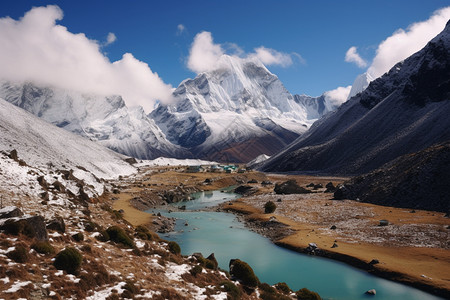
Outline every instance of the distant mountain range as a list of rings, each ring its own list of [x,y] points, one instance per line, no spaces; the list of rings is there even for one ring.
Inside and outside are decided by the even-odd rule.
[[[260,169],[267,171],[294,171],[336,174],[360,174],[373,170],[402,155],[422,150],[434,144],[450,141],[450,22],[445,29],[421,50],[393,67],[388,73],[370,83],[364,91],[357,94],[332,113],[326,115],[318,121],[304,134],[280,153],[268,159]]]
[[[161,104],[147,116],[141,107],[128,108],[121,96],[104,96],[84,94],[52,87],[43,87],[29,82],[20,84],[3,81],[0,85],[0,97],[57,126],[86,137],[120,153],[143,159],[153,159],[158,157],[197,158],[222,161],[247,162],[261,154],[271,155],[278,152],[306,131],[312,123],[328,112],[333,110],[337,107],[327,102],[325,96],[315,97],[292,95],[286,90],[281,81],[256,59],[244,59],[223,55],[216,70],[199,74],[196,78],[183,81],[173,94],[177,101],[168,105]]]

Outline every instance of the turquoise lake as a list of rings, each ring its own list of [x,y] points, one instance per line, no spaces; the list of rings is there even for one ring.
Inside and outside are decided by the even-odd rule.
[[[272,284],[285,281],[294,290],[306,287],[311,290],[318,292],[323,299],[413,299],[442,299],[416,289],[400,284],[376,277],[342,263],[318,257],[301,254],[276,246],[268,239],[249,230],[232,214],[220,212],[202,211],[201,210],[238,197],[236,194],[226,192],[214,191],[215,192],[199,193],[193,194],[195,200],[176,204],[177,206],[186,205],[186,211],[169,213],[164,210],[157,211],[166,216],[177,218],[177,224],[174,232],[160,235],[166,239],[176,241],[181,247],[183,255],[189,255],[195,252],[200,252],[206,256],[214,252],[221,268],[227,270],[230,259],[238,258],[247,262],[254,270],[260,281]],[[377,293],[375,297],[363,294],[370,289],[376,289]],[[153,209],[147,212],[158,212]]]

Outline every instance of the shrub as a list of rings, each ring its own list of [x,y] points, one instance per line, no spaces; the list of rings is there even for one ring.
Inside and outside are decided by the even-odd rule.
[[[269,201],[265,203],[264,208],[266,214],[268,214],[273,213],[276,209],[276,204],[274,202],[270,201]]]
[[[148,228],[142,225],[138,225],[135,230],[138,237],[143,240],[152,240],[154,239],[152,234]]]
[[[105,231],[108,233],[109,237],[110,240],[116,243],[122,244],[127,247],[132,248],[134,248],[134,244],[131,238],[127,235],[123,229],[117,226],[111,226]]]
[[[181,249],[179,245],[175,242],[174,241],[170,241],[169,243],[168,241],[168,248],[171,253],[175,254],[179,254],[181,253]]]
[[[224,291],[226,291],[228,295],[228,299],[235,300],[240,299],[241,295],[241,291],[233,282],[229,281],[224,281],[219,284],[221,286],[223,286]]]
[[[311,291],[306,288],[303,288],[296,292],[297,299],[300,300],[321,300],[321,297],[315,292]]]
[[[194,276],[198,276],[196,275],[201,273],[203,269],[200,265],[197,265],[193,267],[190,271],[190,273]]]
[[[231,276],[235,278],[244,285],[248,286],[249,287],[257,287],[259,281],[251,267],[245,262],[242,261],[238,259],[235,259],[230,261],[230,272]]]
[[[102,242],[106,242],[111,239],[110,238],[110,237],[107,231],[106,230],[102,230],[98,232],[101,234],[99,235],[98,236],[97,234],[96,239]]]
[[[285,294],[290,294],[292,291],[289,287],[285,282],[280,282],[275,285],[275,288]]]
[[[65,270],[68,273],[72,274],[76,274],[79,270],[80,269],[83,257],[82,256],[77,249],[71,247],[67,247],[67,248],[58,253],[55,258],[54,265],[57,269],[61,270]]]
[[[9,258],[18,263],[24,263],[28,261],[29,259],[28,252],[26,248],[22,245],[17,245],[16,247],[15,245],[15,250],[11,251],[6,254],[8,258]]]
[[[72,237],[75,241],[80,242],[84,240],[84,235],[80,232],[77,233],[73,235],[72,236]]]
[[[121,293],[122,298],[128,298],[133,299],[135,294],[137,294],[139,293],[139,289],[132,281],[128,280],[127,280],[125,285],[123,286],[124,290],[122,294]]]
[[[51,254],[55,252],[55,251],[52,245],[47,241],[37,241],[31,245],[31,248],[35,250],[37,252],[41,254]]]

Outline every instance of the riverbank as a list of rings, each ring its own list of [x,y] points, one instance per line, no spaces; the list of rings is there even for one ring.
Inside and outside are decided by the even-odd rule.
[[[120,194],[114,202],[114,209],[123,209],[125,219],[134,225],[149,224],[154,217],[133,207],[130,203],[145,191],[150,203],[162,204],[161,192],[173,189],[180,186],[189,190],[217,190],[234,184],[248,184],[249,180],[257,181],[250,184],[256,191],[255,195],[222,205],[225,209],[245,215],[244,219],[253,230],[268,237],[276,244],[303,253],[310,243],[314,243],[322,250],[315,252],[322,256],[341,261],[381,277],[410,285],[436,295],[446,298],[450,295],[450,259],[449,230],[450,220],[439,213],[383,207],[351,201],[334,201],[331,193],[323,193],[324,189],[319,189],[316,193],[301,195],[274,195],[273,190],[274,184],[262,185],[261,181],[282,182],[289,178],[294,179],[303,187],[310,183],[320,183],[324,186],[331,180],[335,185],[346,178],[273,175],[254,172],[243,174],[203,173],[182,173],[176,170],[167,168],[144,172],[139,179],[133,178],[125,179]],[[274,214],[263,214],[264,203],[270,200],[277,204],[277,209]],[[381,219],[389,220],[390,226],[378,226]],[[379,263],[369,263],[377,259]],[[143,218],[136,216],[142,214]],[[335,243],[337,247],[331,248]]]
[[[309,244],[314,242],[320,250],[314,254],[343,262],[381,277],[406,284],[445,298],[450,296],[450,232],[448,228],[450,220],[441,213],[378,206],[354,201],[341,201],[331,200],[333,194],[327,193],[292,195],[278,195],[272,194],[244,197],[231,204],[223,205],[222,209],[243,215],[247,225],[255,231],[268,237],[276,244],[302,253],[307,253]],[[333,178],[318,178],[307,176],[288,176],[305,187],[312,179],[321,184]],[[276,203],[278,209],[272,214],[263,214],[264,203],[270,200]],[[273,181],[288,179],[279,175],[273,176],[267,175]],[[380,219],[386,219],[391,223],[387,226],[379,226]],[[291,231],[290,235],[284,236],[285,231]],[[330,181],[336,184],[340,179]]]

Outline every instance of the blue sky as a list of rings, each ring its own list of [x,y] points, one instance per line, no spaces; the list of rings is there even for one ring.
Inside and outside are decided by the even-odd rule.
[[[203,31],[210,32],[215,43],[226,49],[237,45],[246,54],[261,46],[289,56],[292,61],[288,66],[268,65],[269,69],[278,76],[291,93],[317,96],[324,92],[338,87],[351,85],[357,75],[364,72],[370,64],[380,43],[400,28],[407,29],[410,24],[427,20],[436,10],[450,5],[449,1],[429,0],[333,1],[269,1],[265,0],[251,1],[133,1],[0,1],[0,18],[8,16],[17,21],[34,6],[59,5],[65,16],[56,23],[66,27],[70,33],[84,33],[88,39],[98,41],[102,53],[112,62],[122,59],[123,53],[131,53],[137,60],[147,63],[153,72],[157,73],[164,83],[176,87],[183,79],[195,77],[195,73],[186,66],[195,36]],[[366,63],[365,69],[345,61],[346,52],[353,46],[357,47],[357,53]],[[116,40],[109,45],[105,45],[108,33],[114,33]],[[181,23],[184,28],[183,32],[178,29]]]

